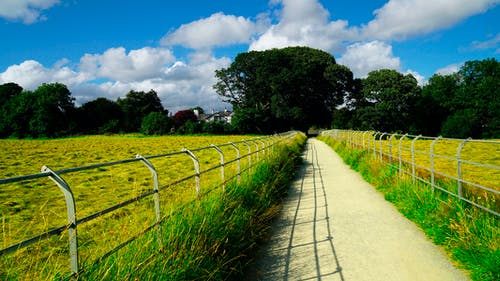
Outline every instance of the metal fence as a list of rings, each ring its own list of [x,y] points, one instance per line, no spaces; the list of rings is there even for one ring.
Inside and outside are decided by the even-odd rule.
[[[492,214],[500,217],[500,141],[495,140],[458,139],[438,137],[426,137],[421,135],[393,134],[372,131],[328,130],[321,132],[321,135],[330,137],[338,141],[345,142],[349,147],[366,150],[375,157],[398,169],[400,176],[409,175],[414,183],[418,180],[428,185],[434,190],[438,190]]]
[[[154,223],[143,229],[123,243],[104,254],[101,258],[107,257],[148,232],[153,230],[157,231],[157,241],[159,250],[163,247],[161,224],[169,217],[161,214],[160,201],[160,191],[186,181],[194,179],[194,190],[197,198],[204,195],[201,191],[201,176],[209,172],[220,169],[220,180],[215,188],[220,187],[224,193],[226,183],[233,180],[240,181],[241,174],[251,169],[262,160],[270,156],[277,145],[287,141],[294,137],[297,132],[289,132],[270,136],[253,138],[241,141],[190,149],[149,156],[138,155],[134,158],[98,164],[55,171],[44,165],[41,169],[41,173],[10,178],[0,179],[0,186],[7,184],[21,182],[35,179],[48,178],[54,182],[64,196],[67,214],[67,224],[52,229],[30,238],[6,247],[0,250],[0,257],[14,253],[33,244],[47,239],[52,236],[59,235],[67,231],[69,242],[69,264],[71,276],[77,276],[82,270],[79,254],[78,228],[82,225],[147,197],[153,197],[155,219]],[[98,169],[106,167],[122,165],[134,162],[143,163],[145,168],[151,173],[152,183],[150,190],[84,217],[78,218],[76,210],[75,198],[71,187],[62,176],[66,174]],[[150,160],[154,159],[171,157],[178,155],[184,155],[193,161],[193,173],[162,186],[159,185],[159,175],[155,166]],[[220,158],[219,164],[200,171],[200,160],[196,154],[208,150],[216,151]],[[232,148],[237,156],[228,160],[224,153],[223,148],[227,149]],[[235,173],[228,175],[225,167],[230,164],[236,164],[236,169]],[[240,163],[245,160],[246,166]],[[245,147],[244,151],[240,150]]]

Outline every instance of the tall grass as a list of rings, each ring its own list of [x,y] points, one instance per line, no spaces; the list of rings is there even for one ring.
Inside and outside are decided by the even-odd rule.
[[[411,178],[407,177],[400,178],[397,169],[372,158],[372,154],[358,149],[350,149],[342,142],[336,142],[330,138],[322,137],[319,138],[331,146],[344,160],[348,164],[381,192],[387,200],[394,204],[402,214],[417,224],[435,244],[440,245],[452,259],[457,266],[468,272],[472,280],[500,280],[500,223],[498,218],[494,216],[464,203],[450,196],[446,196],[437,191],[433,192],[431,188],[419,183],[413,184]]]
[[[163,246],[159,251],[156,232],[152,231],[113,254],[93,264],[87,264],[78,279],[85,280],[225,280],[235,278],[242,274],[242,270],[250,260],[252,250],[268,231],[270,221],[279,211],[280,200],[286,192],[287,188],[295,173],[305,139],[302,134],[291,143],[281,147],[267,160],[259,164],[249,173],[242,177],[241,183],[232,182],[227,185],[224,194],[219,188],[196,200],[170,210],[162,225],[162,236]]]

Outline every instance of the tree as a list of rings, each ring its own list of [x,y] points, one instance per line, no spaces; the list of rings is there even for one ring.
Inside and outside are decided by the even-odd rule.
[[[14,83],[8,83],[0,85],[0,137],[5,137],[9,136],[12,132],[11,125],[11,120],[9,120],[9,115],[12,113],[10,107],[11,100],[17,96],[23,91],[22,87]]]
[[[260,51],[253,51],[239,54],[228,68],[217,70],[216,75],[218,82],[213,86],[217,93],[224,98],[224,101],[231,103],[235,112],[235,119],[238,124],[239,130],[246,132],[269,133],[291,129],[307,130],[311,125],[326,126],[330,124],[332,110],[343,101],[343,91],[337,89],[335,84],[330,83],[334,74],[338,69],[330,66],[335,65],[335,60],[333,56],[325,52],[306,47],[289,47],[289,48]]]
[[[361,109],[360,113],[362,127],[366,127],[370,123],[372,128],[363,128],[366,129],[373,129],[386,132],[403,131],[407,131],[412,125],[412,109],[415,99],[420,95],[420,89],[415,78],[410,74],[404,75],[394,70],[384,69],[370,72],[367,77],[362,82],[362,92],[369,104]]]
[[[174,125],[175,123],[176,128],[181,128],[185,123],[189,121],[193,122],[197,122],[198,119],[192,110],[181,110],[177,112],[176,113],[173,117]]]
[[[173,121],[169,118],[163,113],[159,112],[151,112],[143,118],[141,126],[141,133],[148,135],[161,135],[165,134],[169,132],[173,125]]]
[[[118,99],[117,102],[122,109],[124,115],[123,122],[124,129],[129,132],[135,132],[140,130],[142,119],[148,114],[152,112],[158,112],[166,114],[169,112],[164,109],[159,98],[157,94],[153,89],[148,92],[130,90],[124,99]]]
[[[79,126],[81,131],[85,133],[116,133],[121,119],[122,119],[123,113],[121,107],[115,102],[102,97],[92,100],[82,105],[79,109]]]

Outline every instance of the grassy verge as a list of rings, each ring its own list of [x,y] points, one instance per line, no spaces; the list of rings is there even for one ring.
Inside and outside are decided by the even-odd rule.
[[[240,184],[234,183],[227,184],[225,193],[215,190],[199,199],[173,211],[162,226],[163,246],[159,252],[156,231],[151,232],[96,264],[87,266],[78,279],[85,280],[224,280],[237,278],[250,260],[251,252],[268,230],[271,220],[279,210],[279,202],[286,193],[289,183],[293,179],[305,139],[302,134],[291,143],[280,147],[269,159],[256,166],[252,172],[242,178]]]
[[[337,142],[325,137],[319,138],[328,144],[343,158],[345,162],[358,172],[370,183],[383,193],[386,199],[395,205],[401,213],[418,225],[434,243],[441,246],[458,266],[468,272],[472,280],[500,280],[500,223],[499,219],[487,213],[464,204],[449,196],[445,196],[439,192],[433,192],[428,186],[421,184],[413,184],[410,178],[400,178],[397,169],[373,159],[372,155],[362,150],[353,150],[346,147],[345,143]]]

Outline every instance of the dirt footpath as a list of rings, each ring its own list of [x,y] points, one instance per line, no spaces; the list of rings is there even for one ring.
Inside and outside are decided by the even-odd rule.
[[[271,240],[261,251],[259,260],[256,262],[253,279],[262,280],[344,280],[353,281],[370,280],[396,281],[408,280],[438,281],[454,280],[468,280],[467,276],[455,267],[440,249],[427,239],[423,232],[405,218],[388,202],[356,173],[346,166],[336,153],[325,144],[315,139],[310,139],[303,156],[304,163],[299,176],[292,186],[282,212],[274,226]]]

